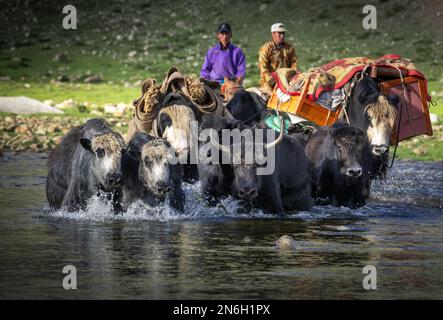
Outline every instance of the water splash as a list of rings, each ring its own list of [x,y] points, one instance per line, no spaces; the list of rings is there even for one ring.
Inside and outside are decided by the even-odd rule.
[[[203,197],[200,190],[200,183],[190,184],[183,183],[183,189],[186,197],[184,213],[179,212],[166,203],[161,204],[156,207],[152,207],[140,201],[131,204],[127,211],[121,214],[114,214],[112,210],[112,204],[103,197],[97,196],[92,197],[88,203],[86,210],[71,212],[60,210],[50,213],[51,216],[77,220],[105,221],[110,220],[123,220],[127,221],[140,220],[164,222],[178,220],[245,219],[292,219],[311,220],[334,219],[360,219],[384,216],[397,217],[417,217],[424,214],[443,214],[443,208],[443,185],[435,182],[443,179],[442,165],[433,165],[417,163],[398,162],[395,168],[389,172],[388,178],[383,181],[373,181],[371,189],[371,198],[366,206],[356,209],[351,209],[346,207],[324,206],[314,206],[308,211],[294,212],[282,217],[276,214],[268,214],[254,207],[250,212],[245,213],[244,205],[241,201],[229,196],[222,199],[215,204],[210,204]]]

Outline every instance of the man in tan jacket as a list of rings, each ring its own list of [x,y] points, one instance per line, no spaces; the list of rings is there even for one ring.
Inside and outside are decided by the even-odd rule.
[[[287,31],[283,23],[277,23],[272,25],[271,29],[272,37],[272,41],[266,43],[260,48],[259,53],[260,83],[260,88],[270,93],[275,85],[275,81],[271,75],[271,73],[275,71],[279,68],[290,68],[296,70],[297,64],[297,56],[293,47],[289,43],[285,42],[285,32]]]

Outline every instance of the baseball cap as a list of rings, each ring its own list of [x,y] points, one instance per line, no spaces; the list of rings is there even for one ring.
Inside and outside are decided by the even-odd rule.
[[[287,29],[286,29],[284,24],[282,23],[276,23],[274,24],[273,24],[271,28],[271,32],[287,32]]]
[[[217,32],[230,32],[228,33],[232,34],[231,28],[229,24],[227,23],[221,23],[218,27]]]

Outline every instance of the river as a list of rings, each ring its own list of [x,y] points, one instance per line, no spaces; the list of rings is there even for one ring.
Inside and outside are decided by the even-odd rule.
[[[149,208],[137,203],[122,215],[113,215],[106,204],[97,199],[92,200],[86,211],[69,213],[63,211],[49,212],[45,194],[47,154],[31,153],[4,153],[0,158],[0,299],[11,299],[217,299],[422,299],[443,298],[443,162],[433,163],[397,161],[390,171],[388,180],[372,184],[370,201],[365,207],[355,210],[330,206],[314,207],[308,212],[300,212],[283,218],[264,214],[257,210],[249,214],[236,213],[239,206],[235,200],[228,198],[217,208],[206,206],[199,196],[198,186],[185,185],[187,203],[185,214],[178,215],[166,205],[158,208]],[[66,265],[75,266],[77,273],[77,290],[65,290],[61,284],[65,275],[61,272]],[[366,265],[375,266],[378,289],[365,291],[362,284],[365,275],[361,272]],[[296,242],[296,250],[280,250],[275,243],[283,235],[290,235]]]

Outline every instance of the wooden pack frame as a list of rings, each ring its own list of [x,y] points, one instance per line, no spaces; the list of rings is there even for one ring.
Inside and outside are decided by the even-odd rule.
[[[336,110],[332,110],[314,102],[308,99],[307,94],[310,83],[310,78],[308,77],[301,91],[300,95],[290,95],[288,101],[284,102],[279,101],[277,94],[278,85],[276,85],[268,102],[268,108],[277,109],[280,111],[289,113],[306,119],[315,123],[320,126],[329,126],[333,124],[338,120],[342,107],[341,105],[336,108]]]
[[[417,136],[424,134],[431,136],[433,135],[432,127],[430,119],[429,106],[427,99],[426,100],[427,95],[425,83],[423,79],[412,76],[408,76],[403,79],[405,90],[403,90],[402,79],[397,79],[380,82],[378,84],[382,93],[388,95],[397,95],[399,98],[399,103],[397,107],[399,111],[391,138],[391,145],[395,145],[398,142]],[[400,120],[400,131],[398,126]]]

